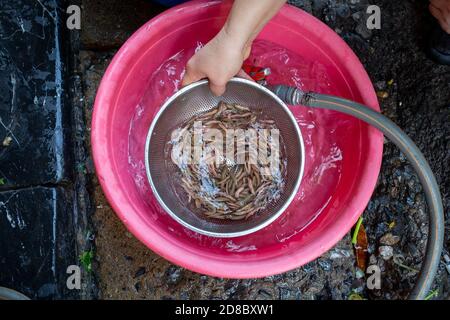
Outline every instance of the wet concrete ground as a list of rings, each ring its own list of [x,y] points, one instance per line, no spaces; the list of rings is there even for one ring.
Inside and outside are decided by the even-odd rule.
[[[382,170],[377,189],[363,217],[369,240],[370,260],[382,267],[382,290],[372,291],[362,290],[361,281],[357,279],[353,250],[348,235],[336,247],[319,259],[303,267],[284,274],[257,280],[226,280],[203,276],[175,266],[150,251],[129,233],[107,204],[93,172],[91,160],[86,161],[87,174],[91,177],[94,200],[93,224],[95,236],[95,261],[93,271],[98,282],[100,297],[110,299],[188,299],[330,299],[348,299],[354,291],[367,298],[405,298],[416,278],[415,268],[419,270],[427,235],[426,209],[420,186],[412,170],[403,157],[390,143],[386,143]],[[428,158],[441,186],[447,218],[447,231],[449,226],[450,190],[449,170],[450,156],[450,68],[437,65],[428,60],[423,52],[430,26],[425,1],[371,1],[382,8],[382,31],[369,31],[364,28],[363,12],[367,5],[367,1],[350,0],[346,1],[291,1],[296,5],[312,13],[338,32],[355,51],[362,61],[381,96],[380,101],[383,112],[403,128],[418,144]],[[81,34],[80,71],[83,101],[88,127],[95,93],[102,75],[117,48],[131,32],[160,9],[142,1],[134,0],[123,6],[119,0],[109,1],[84,1],[84,24]],[[449,277],[442,263],[435,287],[441,299],[448,296]],[[389,242],[396,262],[390,254],[384,259],[380,258],[381,236],[391,234],[399,240]],[[136,8],[144,8],[135,16]],[[447,234],[446,251],[450,244]]]
[[[77,264],[78,243],[75,239],[78,228],[77,219],[83,215],[82,210],[74,211],[77,196],[76,179],[72,174],[74,169],[72,154],[71,108],[64,93],[66,86],[66,59],[72,55],[67,51],[60,26],[62,0],[33,1],[21,0],[16,2],[0,1],[0,203],[0,285],[19,290],[31,298],[49,299],[66,298],[79,298],[78,291],[68,291],[65,282],[67,265]]]

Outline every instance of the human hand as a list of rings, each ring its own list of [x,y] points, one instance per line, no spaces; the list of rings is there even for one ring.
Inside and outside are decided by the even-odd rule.
[[[208,78],[210,82],[210,87],[212,92],[217,95],[222,95],[225,91],[227,82],[235,75],[241,76],[250,79],[241,69],[243,62],[250,54],[251,48],[251,44],[263,27],[278,11],[287,0],[234,0],[233,5],[224,26],[221,30],[206,46],[201,49],[188,61],[185,74],[183,78],[182,85],[186,85],[204,78]]]
[[[450,0],[430,0],[430,3],[429,8],[431,13],[438,21],[443,30],[449,34],[450,34]]]
[[[242,77],[249,78],[241,68],[244,60],[250,55],[251,48],[250,44],[242,43],[237,39],[227,33],[223,28],[215,37],[202,48],[188,61],[185,74],[182,81],[182,85],[184,86],[204,78],[208,78],[210,82],[210,88],[213,93],[218,96],[222,95],[225,91],[227,82],[233,77],[237,75]]]

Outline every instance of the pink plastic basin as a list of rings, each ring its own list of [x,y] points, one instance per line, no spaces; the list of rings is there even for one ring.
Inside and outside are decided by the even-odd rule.
[[[281,273],[298,267],[320,256],[338,242],[352,227],[365,208],[375,187],[381,164],[383,137],[378,131],[350,117],[335,115],[336,119],[346,119],[347,126],[334,130],[334,138],[342,156],[338,177],[332,185],[324,183],[327,177],[324,173],[323,181],[311,182],[304,179],[298,195],[289,208],[282,221],[245,237],[230,239],[209,238],[184,229],[163,212],[150,193],[143,196],[129,170],[128,154],[130,125],[135,109],[148,87],[149,78],[164,61],[182,49],[195,47],[198,41],[204,43],[214,36],[223,24],[231,5],[229,1],[192,1],[169,10],[149,21],[126,42],[116,55],[106,71],[97,94],[92,123],[92,146],[96,171],[103,190],[116,213],[126,226],[138,239],[155,252],[170,261],[191,270],[208,275],[232,278],[246,278],[261,277]],[[363,103],[377,110],[379,106],[370,80],[358,59],[344,41],[323,23],[299,9],[286,5],[261,33],[258,39],[270,41],[300,55],[308,60],[326,64],[331,84],[328,92]],[[293,228],[289,221],[297,221],[314,206],[320,207],[320,214],[300,229]],[[316,188],[307,200],[301,193],[304,183]],[[314,154],[313,150],[307,150],[311,156],[320,160],[321,154]],[[272,242],[275,232],[286,235]],[[155,110],[146,120],[149,127]],[[145,144],[145,132],[142,136],[142,152]],[[149,190],[148,181],[143,181],[144,186]]]

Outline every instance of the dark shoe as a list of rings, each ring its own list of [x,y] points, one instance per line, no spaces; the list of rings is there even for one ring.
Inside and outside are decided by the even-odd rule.
[[[450,65],[450,34],[448,34],[436,23],[433,28],[430,41],[430,45],[428,50],[428,54],[432,60],[439,64],[446,65]]]

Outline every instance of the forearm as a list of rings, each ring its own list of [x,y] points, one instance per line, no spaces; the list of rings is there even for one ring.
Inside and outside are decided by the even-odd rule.
[[[276,14],[286,1],[287,0],[235,0],[233,6],[226,22],[222,30],[225,32],[240,45],[245,49],[246,47],[250,46],[252,42],[268,21]]]
[[[226,22],[220,32],[201,49],[188,61],[182,83],[184,86],[204,78],[209,78],[211,91],[218,96],[224,94],[226,87],[226,83],[234,76],[241,73],[243,77],[245,73],[241,70],[243,61],[250,55],[251,45],[253,41],[268,21],[273,17],[287,0],[235,0],[233,6]]]

